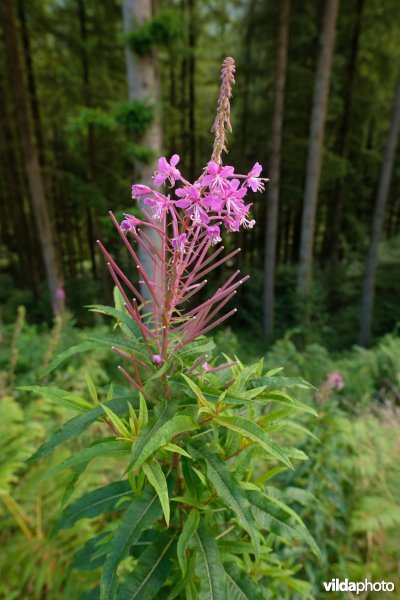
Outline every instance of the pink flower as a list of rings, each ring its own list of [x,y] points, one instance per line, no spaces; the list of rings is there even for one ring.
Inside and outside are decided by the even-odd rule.
[[[145,185],[139,184],[137,184],[132,186],[132,198],[137,199],[141,197],[146,194],[153,194],[153,190],[149,187]]]
[[[207,166],[204,174],[202,180],[203,185],[209,186],[210,190],[218,189],[222,191],[228,187],[229,187],[229,182],[226,178],[234,176],[234,167],[230,166],[224,166],[220,165],[213,161],[210,161]]]
[[[184,233],[180,235],[179,235],[175,238],[172,239],[171,242],[172,247],[180,253],[184,253],[185,251],[185,247],[187,235]]]
[[[343,378],[337,371],[327,374],[327,378],[326,382],[329,388],[333,389],[342,390],[345,386]]]
[[[152,356],[152,362],[157,366],[159,366],[163,364],[163,362],[162,357],[158,354],[156,354]]]
[[[208,227],[207,228],[207,235],[213,246],[214,245],[221,241],[220,231],[220,227],[217,225],[213,225]]]
[[[247,175],[246,179],[246,183],[248,187],[250,187],[253,192],[262,192],[265,190],[265,186],[264,182],[269,181],[267,178],[260,178],[259,176],[262,171],[262,166],[257,161]]]
[[[60,286],[56,289],[55,294],[56,298],[60,300],[64,300],[66,296],[64,288]]]
[[[213,368],[206,362],[202,364],[202,369],[205,371],[209,371]]]
[[[161,220],[168,208],[172,203],[171,199],[157,192],[154,192],[154,198],[145,198],[144,201],[145,204],[151,207],[154,220]]]
[[[189,186],[176,190],[176,195],[181,197],[182,199],[175,202],[175,206],[186,210],[194,224],[207,225],[210,220],[205,207],[204,199],[200,193],[200,186],[197,184]]]
[[[131,231],[136,232],[137,227],[142,221],[134,216],[126,213],[124,213],[125,219],[121,222],[120,226],[122,231],[125,232]]]
[[[172,188],[175,185],[176,181],[181,179],[181,175],[179,170],[176,167],[180,159],[179,155],[175,154],[171,157],[169,164],[165,157],[161,157],[158,162],[158,171],[156,171],[153,178],[155,185],[160,186],[164,184],[167,179],[168,179]]]

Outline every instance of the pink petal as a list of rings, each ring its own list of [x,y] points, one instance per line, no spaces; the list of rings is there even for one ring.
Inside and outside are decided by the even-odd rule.
[[[170,164],[173,168],[174,167],[177,165],[180,159],[179,155],[177,154],[175,154],[171,157]]]

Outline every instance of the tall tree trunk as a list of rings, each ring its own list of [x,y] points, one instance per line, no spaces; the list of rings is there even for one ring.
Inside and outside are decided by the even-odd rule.
[[[374,296],[375,283],[378,249],[378,245],[381,237],[384,221],[385,209],[388,197],[400,127],[400,74],[396,84],[395,98],[393,107],[390,127],[388,133],[380,177],[372,223],[372,229],[368,254],[363,285],[361,315],[359,342],[361,346],[367,346],[370,342]]]
[[[160,84],[158,63],[155,52],[144,54],[136,55],[126,46],[125,51],[127,70],[128,96],[130,100],[149,101],[154,104],[160,99]],[[153,17],[152,0],[123,0],[123,16],[124,32],[129,32],[133,26],[140,26]],[[157,114],[152,123],[141,137],[140,143],[153,151],[156,156],[160,154],[162,147],[162,135],[160,118]],[[149,184],[155,168],[155,163],[144,163],[137,161],[135,165],[136,178],[143,183]]]
[[[270,164],[269,169],[269,175],[270,179],[268,191],[267,216],[265,245],[263,323],[264,334],[267,339],[273,335],[274,323],[275,269],[276,260],[280,183],[282,136],[282,131],[288,48],[290,0],[281,0],[279,18],[279,25],[277,45],[276,74],[275,82]]]
[[[307,165],[302,220],[300,250],[300,259],[298,273],[298,289],[301,294],[306,295],[310,289],[312,274],[312,263],[318,191],[320,178],[323,146],[331,69],[334,49],[335,30],[339,4],[339,0],[326,0],[325,11],[320,41],[321,49],[318,61],[314,91],[313,105],[311,119],[309,150]]]
[[[160,97],[160,81],[157,57],[154,50],[149,53],[137,55],[126,45],[125,50],[127,72],[128,94],[129,100],[149,101],[156,107]],[[126,34],[134,27],[139,27],[153,17],[153,0],[123,0],[122,6],[123,12],[123,26]],[[153,121],[137,142],[154,152],[154,157],[160,156],[162,148],[162,133],[160,116],[156,113]],[[155,161],[144,163],[137,160],[134,165],[135,171],[135,181],[148,185],[152,183],[152,176],[156,166]],[[154,275],[151,271],[153,264],[145,252],[139,250],[142,263],[145,270],[153,280]],[[152,231],[148,234],[153,238],[153,244],[159,245],[159,236]],[[147,287],[143,287],[143,292],[146,298],[150,300]]]
[[[342,114],[337,140],[337,153],[342,159],[347,160],[349,155],[349,135],[351,128],[353,114],[352,105],[352,99],[354,88],[361,30],[362,16],[365,0],[357,0],[355,11],[353,16],[354,24],[351,37],[350,48],[343,91],[344,95]],[[339,259],[339,244],[345,196],[343,193],[343,187],[346,181],[342,178],[336,183],[333,194],[333,197],[327,210],[327,224],[323,248],[323,253],[329,260],[332,275],[331,282],[331,291],[334,296],[337,289],[337,270]]]
[[[46,199],[42,173],[40,168],[36,137],[32,117],[28,91],[24,71],[24,65],[21,56],[19,34],[17,29],[14,11],[14,4],[12,0],[2,0],[1,4],[4,27],[5,48],[11,89],[15,100],[15,110],[22,143],[22,149],[34,214],[46,271],[47,281],[51,297],[53,311],[56,315],[60,308],[61,299],[57,299],[57,289],[64,284],[61,270],[57,260],[57,255],[52,224]]]
[[[195,117],[196,111],[195,81],[196,61],[196,5],[195,0],[189,0],[189,25],[188,29],[189,61],[189,160],[189,172],[191,181],[195,179],[196,165],[196,121]]]
[[[80,28],[81,42],[81,59],[83,87],[84,98],[86,106],[92,107],[92,98],[90,80],[90,72],[88,50],[88,41],[87,18],[85,4],[84,0],[77,0],[78,15]],[[89,204],[86,208],[86,220],[87,240],[91,262],[92,272],[93,279],[97,280],[97,269],[95,247],[95,241],[98,237],[93,216],[93,212],[92,208]],[[94,129],[93,124],[89,124],[86,143],[87,151],[86,179],[89,184],[93,181],[94,177],[95,161],[95,150]]]

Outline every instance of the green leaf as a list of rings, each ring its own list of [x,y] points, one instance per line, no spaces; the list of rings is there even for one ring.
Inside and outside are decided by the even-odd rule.
[[[158,597],[160,589],[172,571],[172,563],[171,559],[173,551],[173,547],[175,539],[175,535],[169,536],[168,533],[161,533],[158,538],[141,554],[140,560],[135,567],[134,571],[127,577],[125,582],[118,591],[117,596],[117,600],[153,600]],[[113,596],[101,596],[102,600],[112,600]]]
[[[95,405],[99,405],[99,400],[97,390],[95,385],[88,373],[85,373],[85,377],[89,393]]]
[[[170,515],[170,510],[168,490],[166,479],[161,466],[155,460],[142,465],[143,470],[149,482],[154,488],[159,498],[163,511],[167,525],[169,527]]]
[[[54,358],[50,363],[48,367],[39,374],[39,378],[43,378],[51,372],[56,368],[63,362],[74,355],[92,350],[99,349],[101,346],[98,341],[87,341],[80,344],[71,347]]]
[[[240,485],[228,469],[222,459],[217,455],[211,452],[205,444],[197,442],[192,454],[197,458],[201,458],[205,459],[207,467],[207,477],[214,487],[219,497],[236,515],[239,525],[248,532],[252,540],[256,554],[258,555],[260,547],[259,537],[255,521],[250,504],[245,494]]]
[[[193,430],[199,427],[197,423],[192,417],[184,415],[178,415],[172,416],[174,409],[167,402],[162,409],[160,414],[149,421],[149,423],[142,429],[134,443],[132,449],[132,456],[127,469],[133,469],[137,468],[153,454],[157,450],[169,442],[174,436],[183,432]]]
[[[179,446],[175,444],[171,443],[166,443],[168,444],[164,445],[162,449],[165,450],[182,455],[191,459],[192,458],[188,452]]]
[[[110,551],[107,556],[103,571],[100,587],[101,587],[101,600],[114,600],[117,583],[117,568],[119,564],[128,554],[130,548],[139,538],[142,532],[153,524],[160,517],[161,509],[157,494],[151,486],[143,491],[139,497],[135,497],[129,507],[124,514],[114,536]]]
[[[213,408],[210,404],[206,399],[202,391],[198,385],[193,382],[190,378],[183,374],[181,374],[184,379],[195,395],[195,396],[198,400],[200,406],[204,407]]]
[[[49,454],[54,448],[68,440],[80,434],[88,428],[94,422],[104,415],[103,407],[99,406],[79,415],[68,421],[49,438],[29,459],[28,462],[34,462]],[[132,398],[132,393],[128,396],[115,398],[106,404],[116,414],[121,415],[126,414],[128,405]]]
[[[129,439],[132,437],[130,433],[127,428],[118,416],[105,404],[101,404],[102,408],[113,425],[120,435],[122,437]]]
[[[291,516],[289,507],[285,510],[270,498],[260,492],[248,492],[247,495],[251,503],[253,512],[257,521],[261,527],[283,539],[287,543],[288,540],[301,540],[307,543],[315,555],[320,559],[321,553],[314,539],[309,532],[306,527],[290,521]]]
[[[274,391],[271,391],[265,394],[264,393],[257,398],[258,401],[270,401],[277,402],[283,405],[289,406],[293,409],[299,410],[313,415],[314,416],[318,416],[317,411],[308,405],[302,402],[292,398],[284,392],[278,390]]]
[[[100,566],[103,566],[108,549],[109,532],[101,532],[100,534],[89,539],[80,550],[76,553],[70,566],[72,568],[81,571],[89,571],[95,569]],[[98,587],[98,594],[97,598],[99,599],[100,591]]]
[[[282,388],[290,388],[295,387],[305,389],[315,389],[314,386],[303,379],[299,377],[282,377],[284,376],[276,377],[275,376],[269,377],[263,376],[255,379],[251,381],[251,387],[254,388],[264,386],[266,391],[274,390],[278,390]]]
[[[140,400],[139,413],[138,422],[139,432],[148,422],[148,412],[146,402],[144,397],[142,393],[140,391],[139,393],[139,402]]]
[[[32,392],[40,396],[54,400],[61,405],[69,409],[74,409],[80,411],[93,408],[92,404],[80,397],[55,387],[33,385],[31,386],[21,386],[17,388],[19,390]]]
[[[61,529],[70,528],[78,521],[83,518],[93,518],[103,513],[119,509],[120,505],[118,504],[122,498],[128,497],[133,494],[129,481],[118,481],[97,489],[82,496],[66,508],[63,512],[56,525],[56,530]]]
[[[278,445],[273,442],[265,431],[258,425],[254,422],[246,418],[238,416],[220,416],[213,419],[219,424],[236,432],[258,444],[269,454],[277,458],[290,468],[293,469],[293,466],[288,457]]]
[[[90,333],[87,336],[88,340],[93,341],[102,346],[106,346],[108,348],[117,347],[126,348],[130,350],[134,350],[135,354],[148,361],[148,355],[141,350],[139,345],[137,342],[133,342],[127,339],[113,337]]]
[[[260,584],[254,582],[248,574],[243,572],[235,565],[231,563],[226,563],[225,568],[228,586],[228,595],[229,600],[263,600],[264,596],[260,588]],[[235,546],[234,542],[231,546]]]
[[[111,316],[117,320],[122,322],[130,331],[135,337],[139,337],[140,333],[139,327],[128,313],[109,306],[101,305],[88,305],[87,307],[90,311],[95,312],[109,316]]]
[[[196,572],[200,580],[200,589],[199,600],[226,600],[226,575],[221,560],[217,543],[212,533],[206,526],[203,518],[198,529],[194,534],[197,548]]]
[[[196,531],[199,525],[200,517],[200,513],[196,510],[191,510],[185,522],[179,537],[177,545],[177,554],[178,560],[182,573],[183,577],[185,577],[187,566],[187,562],[186,551],[189,543]]]
[[[112,439],[109,441],[96,443],[89,447],[79,452],[75,453],[71,456],[63,461],[49,472],[46,475],[45,479],[47,479],[54,476],[66,468],[82,464],[86,464],[99,456],[116,458],[117,457],[129,455],[130,447],[129,443]]]

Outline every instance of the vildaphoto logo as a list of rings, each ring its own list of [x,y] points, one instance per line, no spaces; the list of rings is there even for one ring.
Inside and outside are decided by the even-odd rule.
[[[350,581],[347,578],[342,581],[336,578],[335,578],[328,582],[322,582],[326,592],[354,592],[357,594],[367,591],[381,591],[390,592],[394,591],[395,587],[393,582],[379,581],[381,582],[371,582],[366,579],[363,581],[356,582]]]

